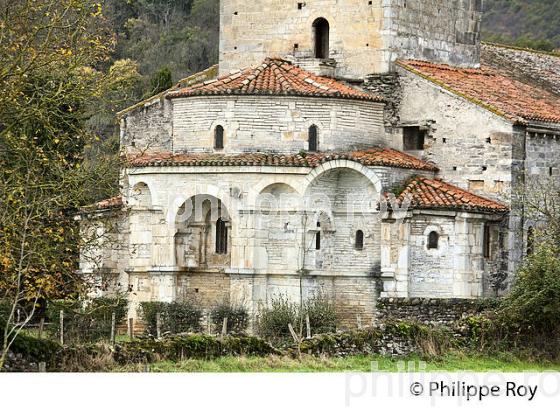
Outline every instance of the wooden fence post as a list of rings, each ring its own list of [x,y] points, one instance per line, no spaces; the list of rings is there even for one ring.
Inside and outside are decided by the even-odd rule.
[[[60,310],[60,332],[60,341],[61,345],[64,345],[64,311],[62,310]]]
[[[157,339],[160,339],[161,337],[161,316],[160,312],[157,312],[156,315],[156,333]]]
[[[307,333],[307,337],[309,340],[312,336],[311,335],[311,331],[310,318],[308,314],[306,316],[306,323]]]
[[[227,335],[228,325],[228,317],[224,317],[223,321],[222,332],[222,337],[226,336]]]
[[[111,344],[114,344],[115,342],[116,324],[116,316],[115,312],[112,313],[111,322],[111,331],[110,340]]]
[[[133,318],[129,318],[128,321],[128,331],[130,339],[133,339],[134,337],[134,320]]]
[[[46,362],[39,362],[38,365],[38,371],[44,373],[47,371],[46,368]]]
[[[41,339],[42,339],[43,335],[44,327],[45,320],[44,317],[40,319],[39,327],[38,338]]]

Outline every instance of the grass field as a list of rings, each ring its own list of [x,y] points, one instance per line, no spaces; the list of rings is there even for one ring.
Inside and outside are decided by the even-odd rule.
[[[212,360],[186,360],[178,363],[170,362],[160,362],[149,365],[149,372],[207,372],[211,373],[224,372],[368,372],[372,370],[372,362],[375,370],[386,372],[411,371],[444,372],[458,372],[462,371],[479,372],[489,372],[560,371],[560,363],[526,361],[506,356],[498,358],[479,356],[465,356],[458,354],[452,354],[426,361],[416,357],[396,359],[377,356],[358,356],[343,358],[319,358],[308,356],[304,357],[300,360],[282,356],[256,357],[225,357]],[[144,364],[115,368],[115,371],[125,372],[146,371]]]

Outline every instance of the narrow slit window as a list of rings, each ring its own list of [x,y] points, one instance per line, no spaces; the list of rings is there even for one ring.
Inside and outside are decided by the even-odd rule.
[[[221,218],[216,221],[216,253],[219,254],[223,254],[223,255],[227,254],[228,242],[228,229],[225,221]]]
[[[316,233],[315,238],[315,248],[316,250],[320,250],[321,248],[321,234],[320,230],[321,224],[320,222],[317,222],[317,226],[318,230]]]
[[[219,125],[215,128],[214,143],[214,148],[217,149],[223,149],[224,147],[224,128],[220,125]]]
[[[491,254],[491,244],[490,246],[491,240],[491,236],[490,225],[486,224],[484,226],[483,247],[483,253],[485,258],[490,258]]]
[[[316,125],[312,125],[309,129],[308,138],[308,150],[311,152],[316,152],[318,149],[318,129]]]
[[[364,234],[362,230],[358,230],[356,233],[355,244],[355,249],[358,250],[363,250],[364,246]]]

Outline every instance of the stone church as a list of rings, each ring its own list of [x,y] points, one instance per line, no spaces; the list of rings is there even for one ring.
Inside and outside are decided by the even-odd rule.
[[[97,232],[96,246],[82,252],[81,271],[98,279],[99,294],[123,290],[128,292],[133,317],[139,302],[193,300],[208,309],[222,302],[244,305],[253,315],[278,294],[300,302],[319,291],[332,297],[342,319],[354,324],[357,314],[365,322],[375,318],[377,298],[475,299],[505,292],[532,241],[531,227],[518,192],[531,178],[560,176],[560,58],[554,55],[480,43],[482,14],[482,0],[311,0],[303,1],[257,0],[221,0],[220,64],[180,81],[175,87],[119,113],[122,152],[121,195],[87,208],[82,215],[84,234]]]

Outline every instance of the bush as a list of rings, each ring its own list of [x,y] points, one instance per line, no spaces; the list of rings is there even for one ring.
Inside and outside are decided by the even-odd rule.
[[[160,302],[143,302],[140,306],[140,314],[144,321],[146,326],[146,330],[149,335],[155,336],[157,333],[157,314],[160,313],[161,325],[161,330],[162,334],[177,334],[191,332],[201,332],[201,326],[202,310],[190,302],[174,302],[170,303]]]
[[[138,339],[133,341],[116,344],[114,356],[115,361],[120,364],[145,363],[163,360],[179,361],[186,359],[211,359],[223,356],[263,356],[280,353],[267,342],[259,338],[248,336],[227,336],[223,338],[207,335],[195,334],[186,336],[176,336],[160,340],[146,339],[142,340]]]
[[[34,363],[45,362],[48,368],[52,368],[55,366],[57,355],[61,348],[59,344],[49,340],[39,339],[20,333],[10,348],[10,351],[15,354],[20,354],[27,362]]]
[[[323,292],[319,292],[309,298],[302,307],[297,303],[290,302],[285,296],[280,296],[271,300],[270,307],[261,309],[258,316],[258,320],[257,331],[260,336],[275,343],[283,343],[292,339],[288,328],[288,324],[292,324],[296,332],[306,335],[306,315],[309,315],[311,330],[312,334],[328,333],[335,332],[339,322],[335,309],[334,304]]]
[[[221,333],[223,325],[224,318],[227,318],[227,332],[234,334],[242,334],[247,330],[249,315],[247,309],[242,306],[233,306],[224,302],[212,309],[210,317],[214,332]]]
[[[128,309],[128,303],[126,298],[118,298],[99,298],[91,300],[86,303],[76,300],[71,300],[53,301],[49,302],[46,313],[49,324],[49,329],[53,335],[58,338],[60,334],[60,311],[64,310],[64,336],[65,342],[78,342],[104,340],[109,340],[111,335],[112,319],[112,315],[114,312],[117,325],[126,318]]]
[[[534,254],[528,257],[524,265],[521,269],[511,292],[504,300],[498,312],[500,317],[508,324],[518,327],[522,331],[533,333],[557,334],[560,330],[560,251],[555,245],[544,243],[537,246]]]
[[[326,296],[323,292],[318,292],[306,301],[304,307],[303,315],[309,315],[311,330],[313,334],[332,333],[336,331],[339,321],[334,304],[331,299]]]
[[[291,339],[288,324],[292,324],[295,329],[299,329],[301,318],[298,305],[289,301],[285,296],[281,295],[272,299],[269,307],[262,308],[258,315],[258,319],[257,332],[261,337],[274,343],[281,343]]]

